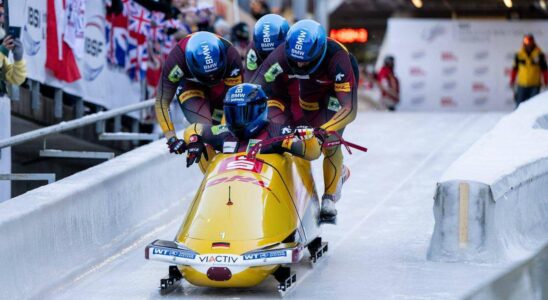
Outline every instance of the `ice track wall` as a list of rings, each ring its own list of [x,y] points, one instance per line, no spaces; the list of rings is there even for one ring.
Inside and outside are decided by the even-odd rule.
[[[169,155],[164,141],[157,141],[97,166],[52,184],[42,187],[0,204],[0,299],[19,299],[39,296],[42,291],[70,281],[79,276],[81,272],[106,259],[123,251],[123,247],[130,244],[151,230],[165,218],[185,212],[182,203],[184,195],[192,197],[200,181],[199,168],[186,169],[183,156]]]
[[[548,239],[548,91],[523,104],[514,112],[502,119],[493,130],[485,135],[466,152],[446,171],[436,189],[434,205],[435,225],[427,257],[432,260],[451,261],[466,261],[487,262],[521,258],[542,246]]]

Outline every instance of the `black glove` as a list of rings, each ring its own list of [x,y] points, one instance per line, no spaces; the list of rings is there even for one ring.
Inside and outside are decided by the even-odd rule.
[[[181,154],[185,152],[187,148],[184,140],[176,138],[177,137],[172,137],[168,139],[167,144],[170,150],[170,153]]]
[[[329,135],[325,129],[321,128],[315,128],[314,130],[316,138],[323,144],[325,141],[329,136]]]
[[[206,146],[202,139],[203,138],[199,135],[192,135],[190,138],[190,142],[187,147],[187,168],[191,166],[193,163],[197,163],[201,160],[202,153],[207,161],[208,160],[208,156]]]
[[[14,39],[14,48],[12,49],[14,61],[20,61],[23,57],[23,47],[21,41],[18,39]]]

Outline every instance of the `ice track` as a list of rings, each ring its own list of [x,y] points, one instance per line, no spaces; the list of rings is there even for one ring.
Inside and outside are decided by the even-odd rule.
[[[368,153],[345,154],[345,164],[350,167],[352,175],[343,190],[343,199],[338,203],[339,217],[337,226],[324,226],[323,237],[329,244],[328,257],[312,269],[305,259],[297,268],[297,287],[285,298],[304,299],[445,299],[458,299],[505,268],[508,264],[488,265],[431,262],[426,260],[426,253],[434,222],[432,211],[435,184],[445,169],[479,137],[494,126],[502,115],[497,113],[481,114],[385,113],[361,113],[345,133],[345,138],[370,148]],[[161,296],[158,291],[159,279],[167,274],[168,264],[144,260],[144,246],[155,238],[172,239],[182,221],[182,217],[169,220],[118,254],[71,281],[41,297],[56,299],[153,299],[186,297],[191,298],[278,298],[275,279],[269,279],[259,286],[248,289],[215,289],[192,286],[185,282],[181,288],[166,296]],[[315,175],[319,191],[321,191],[321,163],[315,162]]]

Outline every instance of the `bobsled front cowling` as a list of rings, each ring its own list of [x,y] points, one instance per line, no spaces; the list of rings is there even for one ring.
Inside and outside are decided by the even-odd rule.
[[[215,254],[224,255],[241,255],[255,250],[284,246],[291,247],[297,245],[295,239],[305,238],[298,214],[305,214],[313,191],[313,184],[302,180],[294,157],[289,155],[267,154],[258,156],[256,161],[245,160],[243,155],[229,155],[221,154],[216,156],[210,164],[200,188],[177,235],[176,241],[201,255],[210,254],[216,259]],[[277,269],[277,265],[242,268],[228,265],[230,278],[221,280],[211,279],[211,269],[187,266],[182,266],[181,270],[185,278],[194,285],[225,287],[245,287],[257,285]],[[224,261],[219,265],[227,266]]]

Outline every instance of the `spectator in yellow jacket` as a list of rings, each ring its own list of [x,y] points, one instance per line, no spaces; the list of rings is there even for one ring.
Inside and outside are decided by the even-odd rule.
[[[511,80],[510,84],[512,88],[515,88],[515,98],[516,106],[539,93],[543,82],[544,82],[544,86],[548,85],[548,69],[545,56],[541,49],[536,44],[533,35],[529,34],[524,36],[523,45],[519,52],[517,52],[515,56],[513,69],[511,75]]]
[[[21,41],[17,38],[12,37],[9,35],[5,35],[4,26],[4,9],[2,5],[0,5],[0,44],[0,95],[4,95],[6,92],[6,83],[20,85],[26,80],[26,66],[23,57],[23,47]],[[13,55],[14,63],[10,63],[8,58],[10,50]]]

